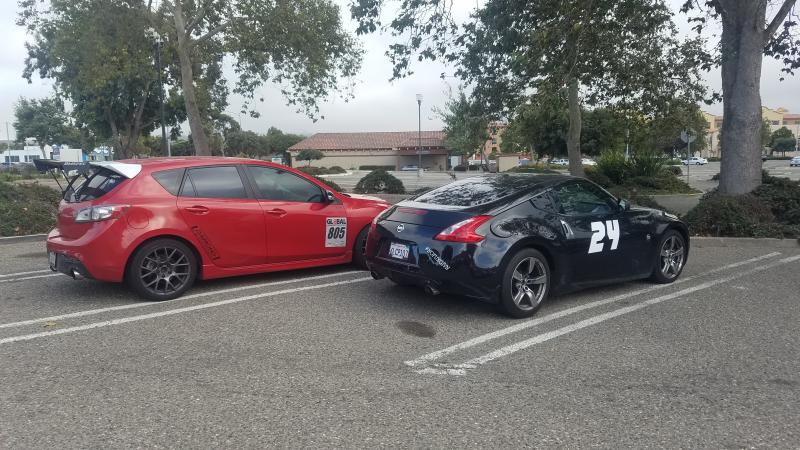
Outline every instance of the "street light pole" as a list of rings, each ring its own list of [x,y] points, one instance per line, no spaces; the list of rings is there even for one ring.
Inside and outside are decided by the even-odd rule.
[[[418,156],[418,172],[417,170],[418,177],[421,177],[422,171],[422,165],[421,160],[422,162],[421,135],[421,105],[423,97],[422,94],[417,94],[416,97],[418,105],[418,146],[417,150]]]

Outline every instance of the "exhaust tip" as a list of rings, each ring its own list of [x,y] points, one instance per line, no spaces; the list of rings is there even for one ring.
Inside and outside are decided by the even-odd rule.
[[[430,284],[427,284],[424,289],[424,290],[427,294],[435,296],[440,294],[440,291],[435,287]]]
[[[83,280],[85,277],[79,272],[75,269],[72,269],[72,275],[73,279],[78,280]]]
[[[384,278],[384,276],[374,271],[370,271],[370,274],[374,280],[380,280]]]

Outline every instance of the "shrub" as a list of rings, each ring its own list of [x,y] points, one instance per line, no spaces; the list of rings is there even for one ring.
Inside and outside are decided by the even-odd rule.
[[[303,167],[297,167],[297,171],[298,170],[310,175],[315,176],[326,174],[328,173],[327,169],[325,168],[309,166],[305,166]]]
[[[584,167],[584,171],[588,179],[605,188],[612,186],[613,184],[609,178],[603,173],[598,170],[593,166]]]
[[[466,166],[464,165],[458,165],[453,167],[453,171],[464,172],[466,171]]]
[[[796,238],[800,237],[800,183],[784,178],[773,177],[764,173],[763,184],[752,193],[740,196],[723,196],[714,191],[704,196],[699,205],[690,211],[686,217],[694,233],[708,235],[742,237],[757,237]]]
[[[675,176],[682,176],[683,174],[682,168],[678,166],[671,165],[664,168],[665,171]]]
[[[603,151],[597,161],[597,170],[607,177],[613,184],[620,185],[624,183],[628,170],[628,164],[623,153],[619,151]]]
[[[405,189],[403,183],[398,179],[386,171],[381,169],[376,169],[365,176],[355,185],[354,192],[359,193],[377,193],[400,194],[405,194]]]
[[[58,205],[61,197],[58,191],[35,183],[15,185],[0,182],[0,236],[12,236],[47,232],[54,226],[56,218]]]
[[[346,173],[347,171],[343,168],[339,166],[333,166],[329,168],[328,169],[328,173],[331,174],[337,174]]]
[[[359,170],[368,170],[372,171],[377,170],[391,171],[395,170],[395,166],[387,165],[362,165],[364,166],[359,166]]]
[[[343,190],[338,184],[333,181],[323,178],[316,176],[313,177],[315,178],[329,187],[333,190],[337,192],[343,192]]]
[[[639,151],[632,154],[627,164],[630,175],[634,177],[655,177],[662,174],[665,164],[663,157],[655,152],[651,151]]]

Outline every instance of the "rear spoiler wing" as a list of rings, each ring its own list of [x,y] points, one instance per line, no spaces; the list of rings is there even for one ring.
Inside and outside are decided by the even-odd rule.
[[[104,168],[112,171],[126,178],[133,178],[142,170],[141,164],[125,163],[114,161],[98,161],[76,162],[63,161],[43,159],[38,159],[33,161],[36,168],[40,173],[51,173],[51,174],[61,190],[62,194],[69,190],[76,179],[80,177],[88,178],[97,168]],[[66,184],[64,187],[58,179],[60,174]]]

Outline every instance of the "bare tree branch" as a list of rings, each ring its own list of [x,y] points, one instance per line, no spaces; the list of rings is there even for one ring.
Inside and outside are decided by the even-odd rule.
[[[202,43],[202,42],[211,38],[228,28],[234,20],[232,19],[215,27],[203,35],[194,40],[191,44],[193,46]]]
[[[206,10],[212,0],[204,0],[201,5],[196,12],[194,17],[189,23],[186,28],[186,32],[187,36],[191,35],[192,31],[197,27],[206,15]]]
[[[797,0],[784,0],[784,2],[779,10],[776,14],[772,21],[766,29],[765,34],[765,38],[767,42],[769,41],[776,32],[778,28],[784,21],[788,15],[796,1]]]

